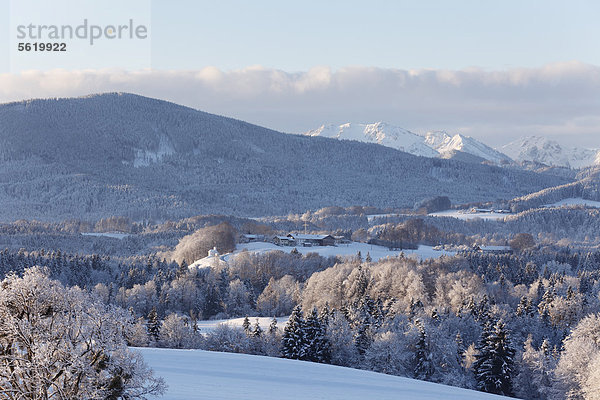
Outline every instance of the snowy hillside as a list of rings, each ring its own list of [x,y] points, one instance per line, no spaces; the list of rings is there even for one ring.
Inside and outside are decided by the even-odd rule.
[[[562,146],[557,142],[543,137],[531,136],[516,140],[502,147],[502,151],[517,161],[531,161],[553,166],[558,166],[574,168],[580,168],[595,165],[600,165],[600,150],[596,149],[586,149]]]
[[[388,400],[440,400],[459,399],[463,400],[506,399],[506,397],[377,373],[309,362],[240,354],[211,352],[196,350],[181,350],[146,348],[137,349],[143,354],[145,360],[158,376],[163,377],[169,387],[165,395],[160,399],[169,400],[210,399],[236,400],[259,400],[280,398],[291,399],[363,400],[367,399]]]
[[[346,123],[338,126],[334,125],[325,125],[304,134],[308,136],[317,136],[347,140],[352,140],[375,143],[407,152],[414,155],[429,157],[456,158],[466,161],[479,162],[484,161],[490,161],[498,164],[510,158],[473,138],[458,134],[451,136],[444,132],[430,132],[424,137],[402,128],[385,123],[379,122],[371,124],[358,124]],[[460,154],[474,156],[467,158]]]
[[[163,101],[125,93],[108,93],[79,98],[30,100],[0,105],[0,204],[0,221],[31,219],[50,221],[69,219],[95,220],[113,215],[126,216],[134,220],[149,219],[179,219],[200,213],[229,214],[248,216],[280,215],[333,205],[342,206],[364,205],[412,207],[416,202],[441,194],[448,196],[455,203],[512,198],[548,187],[567,183],[567,179],[482,165],[414,156],[388,147],[359,142],[286,134],[229,118],[210,114]],[[380,125],[364,127],[373,141],[393,139],[410,141],[406,148],[427,150],[414,134]],[[378,132],[382,129],[387,133],[382,138]]]
[[[397,149],[414,155],[428,157],[437,157],[439,153],[424,143],[423,137],[402,128],[380,122],[371,124],[354,124],[348,123],[337,126],[335,125],[324,125],[314,130],[306,132],[305,135],[310,136],[317,136],[347,140],[353,140],[378,144]]]

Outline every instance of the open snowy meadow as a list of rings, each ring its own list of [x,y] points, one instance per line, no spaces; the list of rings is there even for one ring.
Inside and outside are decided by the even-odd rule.
[[[260,400],[284,398],[290,400],[296,399],[351,400],[442,400],[459,399],[464,400],[507,399],[506,397],[389,375],[329,365],[277,358],[239,354],[212,352],[197,350],[184,350],[145,348],[138,348],[156,375],[163,377],[168,385],[167,391],[161,399],[170,400],[212,399],[217,400]]]

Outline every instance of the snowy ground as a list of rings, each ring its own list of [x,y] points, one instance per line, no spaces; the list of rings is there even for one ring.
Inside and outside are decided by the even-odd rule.
[[[373,220],[381,218],[396,217],[407,215],[412,215],[410,214],[388,213],[389,214],[373,214],[367,215],[367,219],[369,223],[373,222]]]
[[[469,210],[447,210],[445,211],[437,212],[429,214],[429,216],[442,217],[450,217],[459,219],[464,220],[471,220],[479,218],[485,220],[500,220],[504,219],[508,215],[512,215],[507,213],[487,212],[472,212]]]
[[[308,400],[367,400],[441,400],[458,399],[465,400],[506,399],[508,398],[463,389],[359,370],[293,360],[238,354],[211,352],[196,350],[181,350],[143,348],[137,349],[157,375],[164,378],[169,387],[162,400],[210,399],[215,400],[260,400],[284,398],[290,400],[297,399]]]
[[[121,240],[130,235],[131,234],[126,233],[114,232],[107,232],[101,233],[93,232],[90,232],[86,233],[82,233],[80,234],[86,236],[107,237]]]
[[[355,242],[334,246],[296,247],[301,254],[312,253],[317,253],[322,256],[348,256],[350,257],[355,256],[359,250],[363,258],[369,253],[373,261],[390,256],[394,257],[403,252],[407,256],[414,255],[420,259],[437,258],[443,255],[454,255],[455,252],[434,250],[431,246],[420,245],[417,250],[397,250],[391,251],[386,247]],[[249,251],[261,253],[269,251],[278,250],[290,253],[294,247],[278,246],[272,243],[260,242],[252,242],[254,243],[237,244],[236,253],[245,249]]]
[[[227,325],[231,327],[242,327],[244,318],[234,318],[236,319],[212,320],[202,320],[197,322],[197,325],[200,330],[200,332],[205,333],[214,330],[217,326],[222,324]],[[271,323],[272,317],[258,317],[258,321],[261,328],[265,331],[267,331]],[[283,329],[287,323],[289,317],[277,317],[277,328]],[[251,325],[255,324],[257,317],[249,317]]]
[[[583,205],[589,207],[600,208],[600,202],[596,201],[588,200],[580,198],[567,198],[555,203],[545,205],[545,207],[557,207],[566,206]]]

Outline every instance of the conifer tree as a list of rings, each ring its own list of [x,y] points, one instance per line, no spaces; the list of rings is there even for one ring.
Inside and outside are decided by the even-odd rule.
[[[326,336],[326,329],[323,322],[319,318],[316,308],[314,308],[306,320],[306,337],[308,346],[307,353],[307,359],[314,362],[327,363],[330,361],[331,357],[329,343]]]
[[[489,322],[485,324],[482,334],[480,343],[478,348],[479,352],[473,365],[476,380],[478,389],[486,392],[509,396],[513,395],[512,382],[514,371],[514,359],[515,351],[511,346],[506,328],[503,322],[500,320],[492,327]]]
[[[156,342],[159,340],[160,330],[161,325],[157,314],[156,307],[153,307],[149,313],[147,317],[147,331],[151,341]]]
[[[428,380],[431,376],[433,372],[432,357],[429,347],[427,336],[424,325],[420,320],[416,320],[415,323],[419,331],[419,339],[415,347],[414,366],[415,364],[414,373],[414,378],[422,380]]]
[[[276,333],[278,328],[277,325],[277,319],[274,317],[273,317],[270,324],[269,329],[269,334],[271,334],[272,335]]]
[[[302,310],[300,304],[294,308],[284,329],[282,340],[282,344],[281,353],[284,358],[306,360],[307,358],[307,351],[308,345],[306,335],[306,323],[303,316]]]
[[[262,336],[263,332],[264,332],[261,327],[260,327],[258,318],[257,317],[254,326],[253,324],[252,331],[252,336],[257,338]]]
[[[243,321],[242,326],[242,327],[244,331],[246,334],[250,334],[250,328],[251,326],[248,315],[247,317],[246,315]]]

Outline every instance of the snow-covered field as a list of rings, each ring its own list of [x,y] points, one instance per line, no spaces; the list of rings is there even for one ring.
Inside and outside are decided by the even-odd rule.
[[[101,233],[95,232],[90,232],[86,233],[82,233],[80,234],[86,236],[107,237],[121,240],[130,235],[131,234],[126,233],[114,232],[105,232]]]
[[[437,258],[443,255],[454,255],[456,252],[434,250],[431,246],[420,245],[417,250],[395,250],[391,251],[387,248],[382,246],[372,245],[364,243],[352,242],[353,243],[334,246],[296,247],[301,254],[313,253],[317,253],[322,256],[347,256],[349,257],[356,256],[359,250],[364,259],[368,253],[374,262],[389,256],[394,257],[402,253],[408,256],[413,255],[420,259]],[[252,242],[254,243],[237,244],[236,253],[245,249],[249,251],[261,253],[269,251],[278,250],[290,253],[294,247],[278,246],[272,243],[260,242]]]
[[[237,327],[241,328],[243,324],[244,318],[236,318],[234,319],[212,320],[202,320],[197,322],[197,325],[201,333],[205,333],[214,330],[218,326],[222,324],[232,327]],[[261,328],[265,331],[267,331],[272,321],[272,317],[258,317],[258,321]],[[283,329],[287,323],[289,317],[277,317],[277,328]],[[248,317],[251,325],[255,324],[257,317]]]
[[[581,198],[567,198],[555,203],[545,205],[545,207],[553,207],[570,206],[581,205],[585,206],[590,207],[600,208],[600,201],[594,201]]]
[[[441,217],[448,217],[455,218],[463,220],[471,220],[479,218],[485,220],[500,220],[504,219],[508,215],[512,215],[507,213],[487,212],[472,212],[469,210],[447,210],[445,211],[437,212],[429,214],[430,216]]]
[[[440,400],[459,399],[464,400],[505,399],[507,398],[468,390],[366,371],[300,361],[239,354],[211,352],[196,350],[181,350],[146,348],[140,348],[143,357],[156,374],[164,378],[169,387],[162,399],[167,400],[211,399],[236,400],[293,399],[312,400],[316,399],[331,400],[388,400]]]
[[[367,215],[367,219],[369,223],[373,222],[375,219],[393,217],[397,217],[405,215],[407,215],[408,214],[394,213],[389,213],[387,214],[373,214]]]

